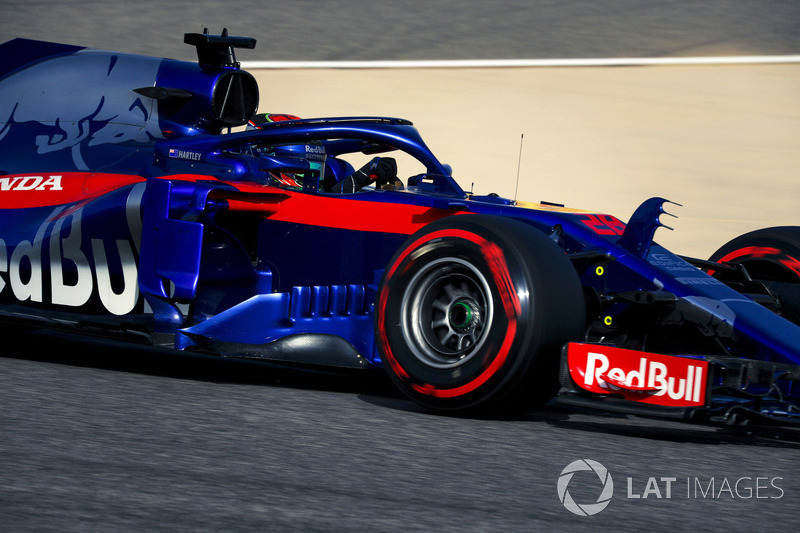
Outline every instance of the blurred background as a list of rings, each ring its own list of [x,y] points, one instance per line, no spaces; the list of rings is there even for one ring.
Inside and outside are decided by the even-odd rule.
[[[800,3],[794,0],[594,0],[492,0],[396,0],[389,2],[366,0],[232,0],[228,2],[180,0],[165,1],[151,0],[1,0],[0,5],[0,38],[25,37],[180,59],[193,59],[193,50],[182,44],[182,34],[207,27],[214,33],[226,25],[233,34],[253,36],[260,40],[256,51],[248,53],[247,60],[315,60],[524,58],[649,57],[734,54],[778,55],[798,53],[800,38]]]
[[[382,115],[412,119],[439,158],[452,166],[461,185],[478,193],[495,192],[522,200],[559,202],[574,207],[611,213],[625,220],[646,197],[663,196],[685,207],[671,209],[680,219],[670,224],[676,232],[659,231],[658,240],[677,252],[704,258],[739,233],[766,226],[797,223],[800,164],[800,67],[798,63],[743,65],[447,69],[251,69],[261,86],[261,110],[305,116]],[[793,0],[738,1],[734,0],[557,1],[553,0],[446,1],[400,0],[389,2],[362,0],[228,1],[0,1],[0,40],[22,37],[194,61],[194,49],[183,43],[183,33],[229,29],[231,34],[256,37],[257,49],[237,52],[245,67],[256,61],[299,61],[725,57],[730,56],[783,56],[800,54],[800,2]]]

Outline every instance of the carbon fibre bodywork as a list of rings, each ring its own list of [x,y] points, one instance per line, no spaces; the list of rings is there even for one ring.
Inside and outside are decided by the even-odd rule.
[[[610,215],[470,194],[462,189],[407,120],[382,117],[349,117],[283,121],[255,130],[232,132],[223,129],[244,124],[257,108],[256,81],[236,64],[232,48],[254,46],[254,40],[194,33],[185,40],[198,48],[198,64],[17,39],[0,46],[0,317],[7,321],[46,325],[228,355],[316,365],[360,368],[383,365],[375,317],[384,273],[409,237],[436,221],[476,215],[516,219],[542,233],[568,257],[583,288],[587,319],[582,340],[596,345],[701,357],[729,368],[739,358],[778,365],[782,379],[791,378],[800,364],[800,328],[761,304],[770,302],[769,294],[744,294],[705,272],[707,265],[684,259],[653,242],[666,199],[656,198],[644,202],[626,224]],[[365,189],[348,195],[326,192],[320,179],[304,182],[303,189],[278,187],[269,176],[287,162],[263,157],[256,149],[289,143],[324,147],[330,179],[339,179],[332,162],[349,154],[404,153],[424,170],[408,177],[402,190]],[[562,382],[574,394],[588,396],[564,376]],[[788,396],[799,394],[791,379],[781,387]]]

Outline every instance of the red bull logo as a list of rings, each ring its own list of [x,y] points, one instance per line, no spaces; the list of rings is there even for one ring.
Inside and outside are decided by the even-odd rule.
[[[568,349],[568,361],[570,374],[574,382],[583,389],[600,394],[615,394],[634,401],[664,406],[683,407],[701,406],[705,404],[708,372],[708,361],[686,357],[663,355],[598,345],[571,343]]]

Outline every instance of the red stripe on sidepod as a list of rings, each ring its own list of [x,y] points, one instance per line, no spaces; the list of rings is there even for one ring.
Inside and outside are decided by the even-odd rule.
[[[0,176],[0,209],[47,207],[79,202],[96,198],[123,187],[146,180],[142,177],[132,175],[74,172],[62,172],[64,173],[20,174]]]
[[[281,202],[280,208],[267,218],[273,220],[339,229],[373,232],[404,234],[410,235],[429,223],[444,217],[454,215],[453,211],[408,204],[390,203],[348,199],[335,196],[302,194],[297,192]]]

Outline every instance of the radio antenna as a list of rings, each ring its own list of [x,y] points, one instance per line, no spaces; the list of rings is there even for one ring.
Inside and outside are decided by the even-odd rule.
[[[520,176],[521,161],[523,144],[524,134],[525,133],[521,134],[520,143],[519,157],[518,162],[518,168],[517,172],[515,190],[514,199],[514,203],[516,206],[517,198],[518,188]]]

